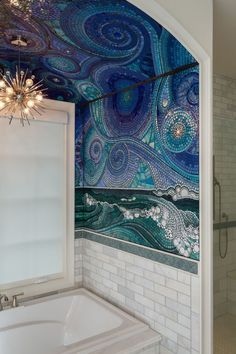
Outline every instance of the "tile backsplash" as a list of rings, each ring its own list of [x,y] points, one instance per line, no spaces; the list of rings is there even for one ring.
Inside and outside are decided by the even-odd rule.
[[[195,354],[200,353],[200,280],[199,276],[132,254],[89,240],[83,238],[75,240],[75,252],[76,256],[75,267],[76,279],[82,279],[82,285],[145,322],[162,335],[162,339],[160,351],[161,354],[169,354],[173,353],[184,354]]]

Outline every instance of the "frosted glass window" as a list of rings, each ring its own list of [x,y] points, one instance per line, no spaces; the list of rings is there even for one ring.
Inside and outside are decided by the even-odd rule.
[[[66,125],[47,121],[32,121],[30,126],[22,127],[18,121],[13,121],[10,127],[7,119],[0,118],[0,125],[0,284],[6,284],[55,275],[63,272],[66,234]]]

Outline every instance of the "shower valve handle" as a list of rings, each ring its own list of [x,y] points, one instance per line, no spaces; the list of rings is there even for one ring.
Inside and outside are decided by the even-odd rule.
[[[22,293],[20,293],[13,295],[12,308],[18,307],[18,296],[23,296],[24,295],[23,291]]]

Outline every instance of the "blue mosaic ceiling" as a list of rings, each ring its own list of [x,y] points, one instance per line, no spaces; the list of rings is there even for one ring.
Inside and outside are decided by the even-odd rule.
[[[24,21],[21,13],[15,11],[11,15],[11,22],[6,26],[2,26],[0,41],[0,63],[14,71],[18,56],[16,49],[11,43],[12,36],[22,35],[28,42],[28,47],[22,49],[22,65],[29,66],[38,79],[44,79],[45,84],[49,89],[49,98],[78,102],[83,101],[86,94],[82,83],[88,81],[98,86],[100,91],[104,93],[123,87],[180,66],[194,61],[193,57],[185,50],[179,42],[157,23],[137,8],[123,0],[45,0],[43,9],[39,7],[39,2],[35,0],[30,21]],[[95,95],[99,92],[90,90],[90,96]]]
[[[12,36],[20,35],[27,40],[28,46],[21,50],[22,67],[28,67],[38,80],[43,79],[49,98],[68,101],[76,103],[76,228],[82,228],[168,252],[199,260],[199,80],[198,67],[191,68],[175,75],[163,78],[82,107],[82,103],[101,96],[106,93],[117,91],[152,77],[196,61],[180,42],[159,24],[127,1],[121,0],[45,0],[44,8],[40,8],[37,0],[33,3],[31,21],[22,21],[22,13],[14,11],[10,23],[2,25],[0,40],[0,69],[14,71],[18,58],[18,53],[11,43]]]

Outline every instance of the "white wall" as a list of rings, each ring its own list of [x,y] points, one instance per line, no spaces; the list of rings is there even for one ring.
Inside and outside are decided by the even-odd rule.
[[[236,67],[235,63],[236,51],[236,46],[231,44],[235,43],[236,23],[235,19],[236,7],[236,0],[214,0],[214,65],[214,73],[227,75],[229,77],[236,79]]]
[[[213,24],[213,0],[146,0],[128,0],[133,4],[142,9],[146,12],[152,17],[153,11],[151,10],[155,9],[155,4],[161,6],[165,10],[184,27],[187,32],[194,38],[210,57],[212,54],[212,46]]]

